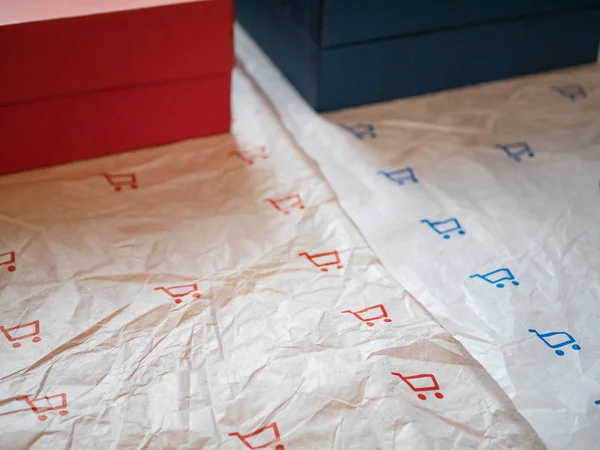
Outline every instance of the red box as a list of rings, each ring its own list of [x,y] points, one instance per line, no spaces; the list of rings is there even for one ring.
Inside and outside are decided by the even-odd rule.
[[[227,132],[230,126],[230,87],[233,62],[233,8],[231,0],[0,0],[0,174],[100,156],[197,137]]]

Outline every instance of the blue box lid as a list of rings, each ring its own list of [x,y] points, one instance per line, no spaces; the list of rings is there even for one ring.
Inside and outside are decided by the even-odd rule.
[[[419,0],[410,2],[399,0],[321,0],[322,12],[319,35],[312,33],[321,48],[352,44],[377,39],[436,30],[475,23],[514,18],[528,15],[565,10],[573,10],[600,5],[600,0],[443,0]],[[298,8],[303,4],[305,8],[315,7],[315,1],[289,0],[279,0],[285,3],[295,3]]]

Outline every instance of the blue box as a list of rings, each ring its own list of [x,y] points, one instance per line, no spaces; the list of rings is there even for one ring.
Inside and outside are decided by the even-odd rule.
[[[600,0],[499,0],[495,2],[480,0],[463,0],[456,2],[445,0],[422,0],[411,3],[391,0],[235,0],[237,19],[314,108],[320,112],[421,94],[596,61],[600,39]]]

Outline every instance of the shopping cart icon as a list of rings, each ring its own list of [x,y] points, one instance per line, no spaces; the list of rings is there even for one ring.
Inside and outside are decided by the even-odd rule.
[[[553,86],[552,90],[567,98],[572,101],[576,101],[582,99],[587,98],[587,93],[584,87],[580,84],[571,83],[573,84],[569,84],[561,86]]]
[[[450,233],[456,232],[461,235],[464,235],[465,233],[457,219],[451,218],[446,220],[437,222],[432,222],[428,220],[421,220],[421,222],[429,225],[437,234],[442,235],[444,239],[448,239],[451,237]]]
[[[346,310],[341,313],[348,313],[352,314],[361,321],[366,323],[366,325],[370,327],[374,326],[374,322],[383,319],[384,322],[392,322],[392,319],[389,318],[386,310],[383,304],[372,306],[359,311]]]
[[[175,303],[179,304],[182,303],[184,297],[191,294],[193,298],[197,299],[201,297],[201,295],[198,291],[198,287],[196,283],[183,285],[167,287],[158,287],[153,290],[158,291],[162,291],[174,299]]]
[[[551,332],[543,334],[538,333],[535,329],[529,329],[528,331],[536,334],[549,348],[556,349],[555,353],[560,356],[564,356],[564,351],[559,348],[564,347],[570,345],[572,349],[577,351],[581,350],[581,346],[577,344],[575,338],[567,332]],[[559,343],[553,343],[549,341],[549,338],[553,338],[555,336],[559,336]],[[553,341],[556,339],[552,339]]]
[[[248,165],[252,165],[259,159],[267,160],[269,157],[267,150],[265,146],[261,146],[256,149],[245,150],[241,150],[230,152],[230,156],[235,156],[241,159],[244,163]]]
[[[390,180],[402,186],[406,181],[411,181],[414,183],[419,183],[415,176],[414,172],[412,168],[408,167],[388,172],[381,170],[376,173],[386,176]]]
[[[29,396],[20,397],[15,400],[20,401],[25,401],[34,413],[37,414],[40,421],[45,421],[48,417],[44,413],[51,411],[57,411],[60,415],[64,416],[68,414],[67,407],[67,397],[65,393],[57,394],[58,395],[40,397],[40,398],[33,399]]]
[[[368,137],[375,138],[377,137],[374,126],[370,124],[362,123],[357,124],[353,125],[339,124],[342,128],[350,132],[357,138],[362,141],[364,137]]]
[[[532,158],[536,155],[531,149],[529,145],[525,142],[516,142],[518,143],[506,144],[499,144],[495,145],[495,147],[503,150],[507,156],[516,161],[521,163],[521,156],[525,155]]]
[[[13,348],[18,348],[22,345],[19,341],[32,337],[32,342],[36,343],[41,341],[40,335],[40,324],[37,320],[35,321],[19,325],[10,328],[6,328],[0,325],[0,330],[9,342],[11,342]]]
[[[320,268],[324,272],[329,272],[327,266],[336,266],[337,269],[343,269],[338,251],[334,251],[332,252],[327,252],[318,254],[310,255],[307,252],[299,253],[299,256],[305,257],[316,267]]]
[[[16,257],[14,251],[10,251],[10,252],[2,254],[0,254],[0,266],[4,266],[4,265],[8,266],[7,269],[9,272],[13,272],[16,270],[15,261]]]
[[[432,374],[422,374],[405,377],[399,373],[393,372],[391,374],[399,377],[415,392],[419,392],[418,398],[422,400],[426,400],[427,396],[421,392],[438,391],[434,394],[436,398],[443,399],[444,397],[440,391],[440,387],[434,375]]]
[[[271,205],[279,211],[285,214],[290,214],[291,210],[296,209],[296,208],[301,210],[305,209],[302,199],[300,194],[294,194],[292,195],[278,199],[274,199],[268,198],[267,201],[271,203]]]
[[[132,173],[122,174],[111,174],[103,173],[104,176],[108,182],[115,190],[117,192],[121,191],[124,187],[128,187],[131,189],[137,189],[138,185],[137,184],[136,175]]]
[[[273,423],[257,430],[247,435],[243,435],[237,432],[229,433],[229,436],[236,436],[248,449],[265,449],[274,444],[280,443],[280,432],[276,423],[274,421]],[[274,447],[274,450],[285,450],[284,445],[279,444]]]
[[[513,274],[508,268],[502,268],[497,270],[490,272],[486,274],[475,274],[470,276],[470,278],[480,278],[489,283],[494,285],[498,288],[505,288],[503,281],[511,281],[514,286],[519,286],[520,283],[516,280]]]

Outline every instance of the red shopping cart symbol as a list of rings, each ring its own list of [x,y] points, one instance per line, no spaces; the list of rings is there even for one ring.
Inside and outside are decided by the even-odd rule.
[[[237,432],[229,433],[229,436],[236,436],[248,449],[265,449],[274,444],[280,442],[280,433],[277,425],[275,422],[267,426],[261,428],[247,435],[243,435]],[[285,448],[283,444],[279,444],[274,447],[274,450],[284,450]]]
[[[352,314],[361,321],[366,323],[367,326],[374,326],[373,322],[379,320],[383,319],[384,322],[393,322],[388,316],[387,312],[383,304],[372,306],[359,311],[346,310],[341,313],[350,313]]]
[[[7,270],[10,272],[14,272],[16,269],[15,264],[14,266],[15,260],[15,253],[14,251],[10,251],[10,252],[2,254],[0,254],[0,266],[8,265]]]
[[[19,325],[11,328],[5,328],[4,326],[0,326],[0,331],[2,332],[9,342],[12,342],[12,348],[18,348],[22,345],[18,341],[32,337],[33,337],[32,342],[38,343],[41,339],[39,336],[40,330],[40,325],[38,320],[32,322],[24,324]]]
[[[160,287],[153,289],[156,291],[163,291],[171,297],[175,299],[174,301],[178,304],[182,302],[182,298],[188,295],[192,294],[193,298],[197,299],[201,297],[201,293],[198,293],[198,288],[196,283],[186,285],[167,287]]]
[[[430,374],[423,374],[405,377],[399,373],[393,372],[391,374],[399,377],[415,392],[439,391],[440,389],[439,385],[434,375]],[[441,392],[435,392],[435,397],[439,399],[445,398]],[[418,398],[422,400],[426,400],[425,394],[419,393]]]
[[[246,150],[240,150],[231,152],[229,156],[235,156],[241,159],[245,164],[249,165],[253,165],[256,161],[256,160],[261,159],[265,160],[269,158],[266,147],[265,146],[261,146],[256,149]]]
[[[20,397],[15,400],[20,401],[25,401],[34,413],[38,415],[38,420],[45,421],[48,417],[44,413],[51,411],[59,411],[60,415],[64,416],[68,414],[67,407],[67,398],[65,393],[52,396],[47,396],[33,399],[29,396]]]
[[[311,255],[305,252],[299,254],[299,256],[304,256],[315,266],[320,268],[324,272],[328,272],[328,268],[325,266],[336,266],[338,270],[343,268],[338,251],[332,251],[334,252],[329,252]]]
[[[302,210],[305,208],[301,197],[299,194],[295,194],[279,199],[267,199],[277,210],[285,214],[289,214],[292,210],[296,208]]]
[[[108,174],[104,173],[104,176],[110,185],[114,187],[115,191],[117,192],[121,191],[123,187],[128,187],[131,189],[137,189],[138,185],[137,184],[136,175],[132,173],[122,174]]]

